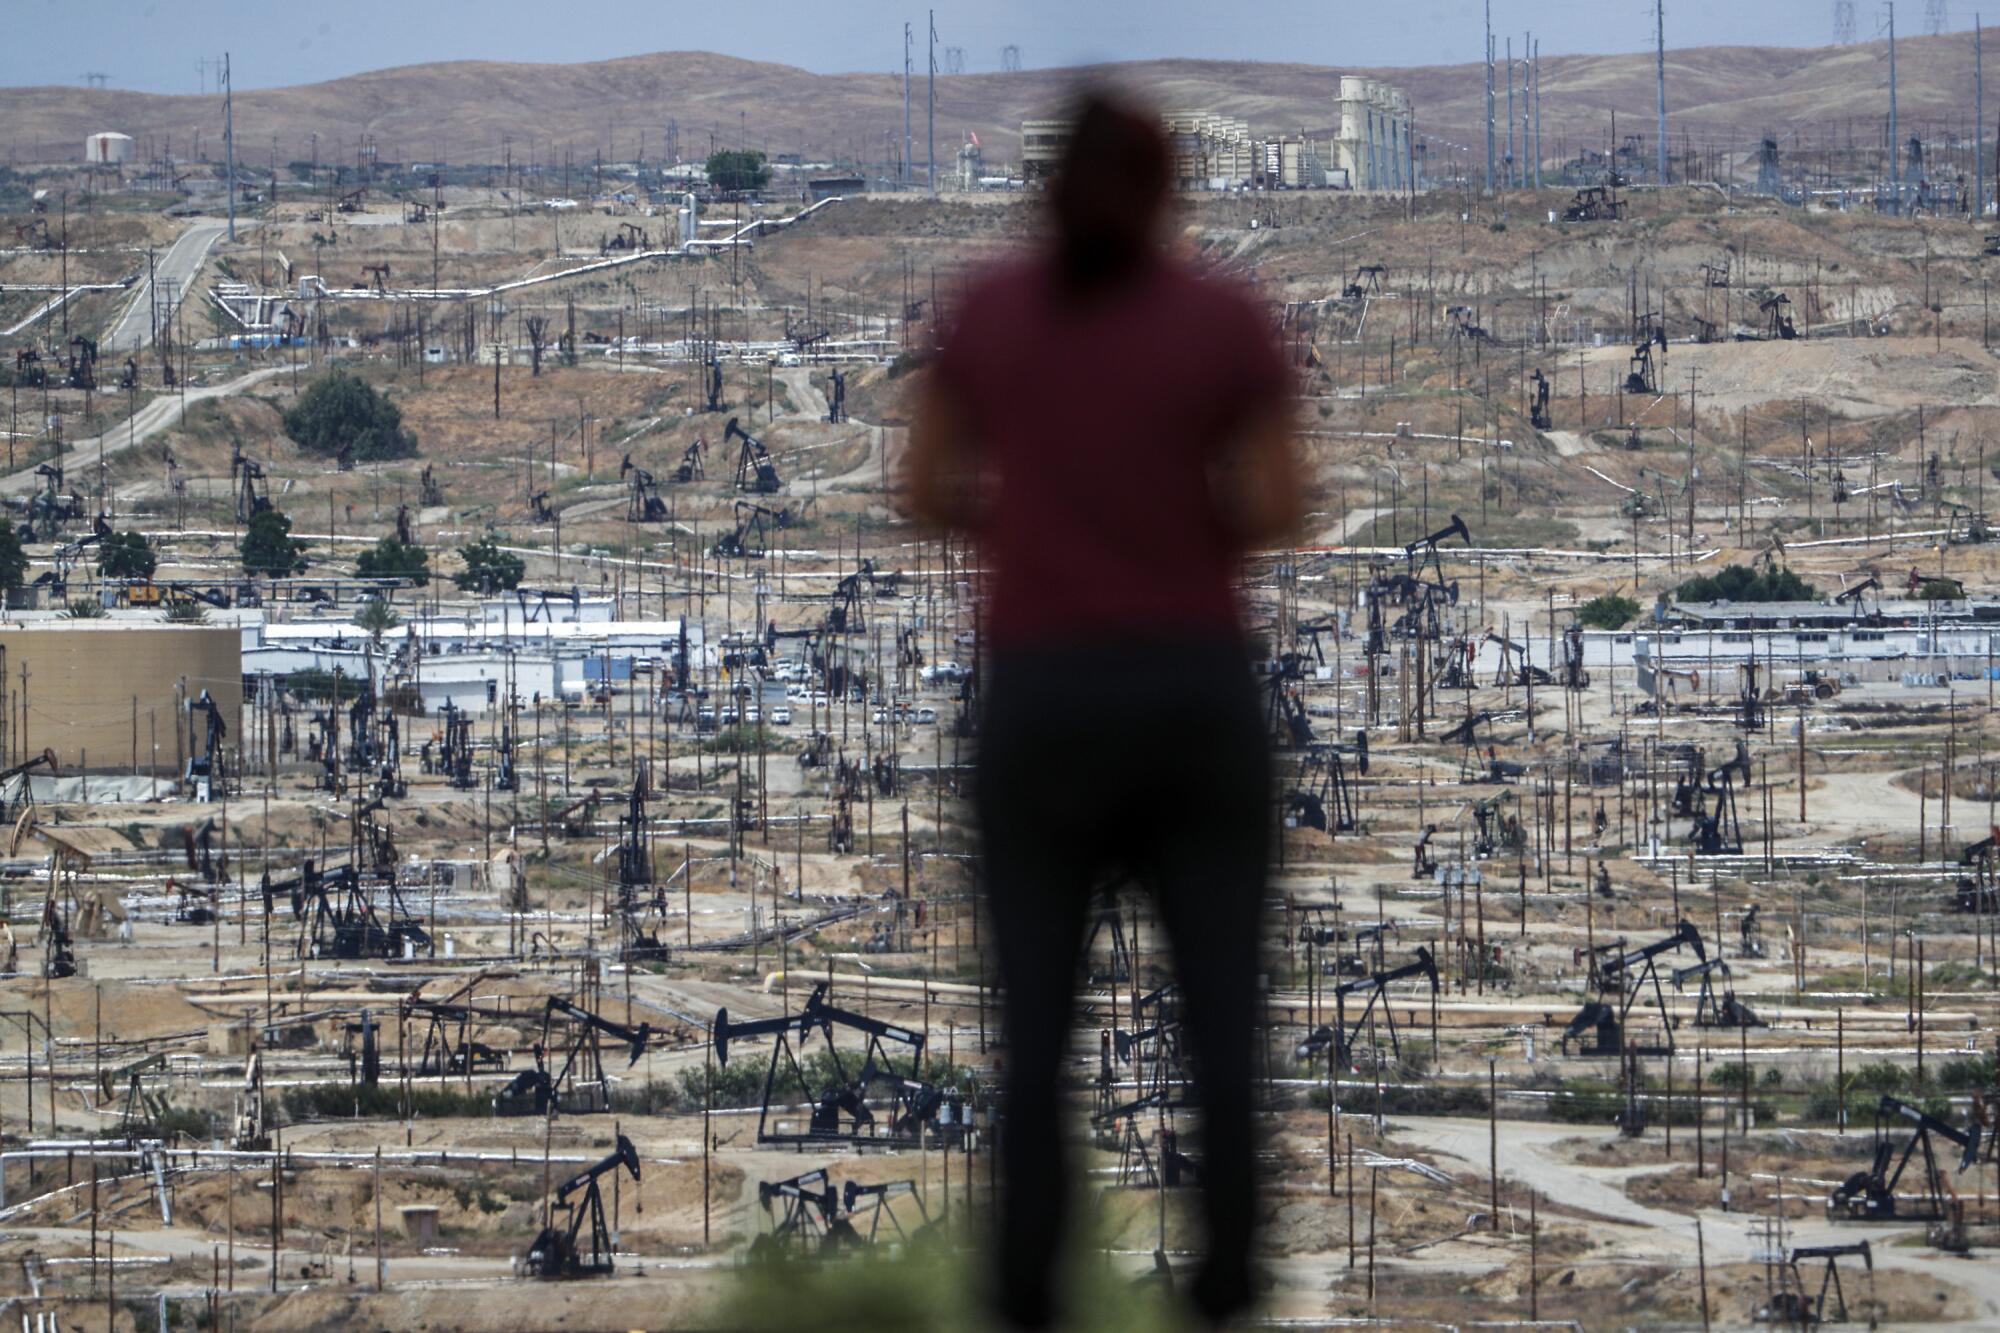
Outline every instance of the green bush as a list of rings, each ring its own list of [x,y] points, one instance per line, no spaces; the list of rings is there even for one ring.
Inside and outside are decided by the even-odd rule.
[[[308,452],[328,459],[347,455],[354,461],[377,461],[410,456],[418,452],[415,436],[403,426],[400,410],[391,400],[354,375],[336,370],[314,381],[282,417],[286,435]]]
[[[524,562],[517,556],[500,549],[489,536],[457,549],[466,570],[451,577],[460,590],[488,593],[516,589],[525,573]]]
[[[1683,583],[1676,589],[1676,598],[1683,602],[1731,601],[1737,602],[1813,601],[1820,597],[1817,589],[1787,569],[1767,566],[1760,571],[1751,567],[1732,564],[1712,575],[1702,575]]]
[[[1617,630],[1629,624],[1642,608],[1636,600],[1615,594],[1604,594],[1590,600],[1577,609],[1577,620],[1586,627],[1604,630]]]
[[[384,536],[374,547],[363,551],[357,559],[355,573],[358,578],[386,578],[406,581],[415,586],[422,586],[428,583],[430,575],[427,553],[418,545],[405,543],[393,536]]]
[[[111,534],[103,538],[99,547],[98,570],[103,577],[118,579],[150,579],[157,567],[157,558],[145,536],[135,530]]]
[[[288,516],[274,509],[257,513],[250,519],[240,546],[242,567],[247,574],[285,577],[304,571],[307,563],[302,554],[305,544],[290,537],[291,522]]]
[[[23,585],[28,564],[28,560],[19,535],[10,520],[0,518],[0,589],[17,590]]]
[[[766,164],[765,154],[761,151],[723,149],[711,154],[706,163],[708,179],[717,189],[727,191],[754,191],[762,188],[770,181],[771,171]]]

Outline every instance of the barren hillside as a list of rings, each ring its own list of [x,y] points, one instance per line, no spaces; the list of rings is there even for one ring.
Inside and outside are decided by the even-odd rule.
[[[816,157],[838,154],[879,158],[886,137],[901,138],[901,84],[884,74],[818,75],[794,68],[704,53],[674,52],[571,65],[453,62],[392,68],[313,85],[245,92],[236,99],[239,140],[250,159],[266,159],[274,135],[280,160],[303,159],[316,132],[321,160],[351,160],[361,135],[373,135],[382,160],[499,160],[509,136],[515,160],[628,159],[641,150],[657,157],[668,120],[677,121],[685,156],[739,140]],[[1000,160],[1014,156],[1020,119],[1053,105],[1077,79],[1099,76],[1136,84],[1166,104],[1208,107],[1246,118],[1259,129],[1329,129],[1339,74],[1361,72],[1392,80],[1411,91],[1422,132],[1448,142],[1472,144],[1482,122],[1482,77],[1477,64],[1359,71],[1296,64],[1173,60],[939,78],[937,127],[941,155],[972,129]],[[1859,143],[1879,141],[1886,108],[1886,44],[1879,42],[1825,48],[1693,48],[1669,53],[1669,103],[1675,132],[1723,144],[1737,135],[1802,126]],[[197,128],[205,154],[220,153],[221,100],[60,86],[0,90],[0,143],[14,162],[77,157],[85,132],[113,127],[190,157]],[[1580,138],[1603,139],[1614,111],[1641,131],[1653,123],[1653,69],[1650,54],[1550,57],[1544,61],[1543,137],[1552,155]],[[1898,49],[1904,123],[1971,132],[1972,37],[1963,33],[1903,40]],[[922,156],[923,114],[919,103],[914,120]]]

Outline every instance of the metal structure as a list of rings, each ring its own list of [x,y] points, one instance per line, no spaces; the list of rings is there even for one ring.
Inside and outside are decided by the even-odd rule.
[[[621,461],[620,476],[628,479],[628,502],[626,521],[636,523],[655,523],[667,521],[669,509],[659,494],[658,483],[650,471],[634,463],[629,453]]]
[[[1572,1041],[1583,1038],[1578,1054],[1589,1056],[1622,1056],[1629,1050],[1644,1054],[1669,1054],[1675,1049],[1671,1025],[1662,1026],[1663,1044],[1642,1046],[1631,1040],[1630,1024],[1632,1010],[1641,993],[1650,985],[1657,1010],[1664,1022],[1666,1007],[1656,965],[1658,957],[1687,947],[1700,959],[1706,960],[1706,952],[1697,928],[1683,920],[1670,935],[1629,952],[1623,937],[1590,952],[1590,983],[1599,998],[1586,1002],[1568,1024],[1561,1041],[1566,1054]]]
[[[775,1036],[766,1075],[758,1124],[758,1143],[857,1144],[884,1137],[906,1138],[918,1136],[943,1102],[942,1093],[922,1078],[924,1039],[923,1034],[830,1005],[824,981],[816,985],[797,1015],[735,1023],[722,1008],[710,1028],[717,1062],[727,1067],[730,1043],[749,1037]],[[800,1055],[815,1030],[823,1036],[833,1073],[830,1084],[812,1088]],[[773,1124],[774,1111],[800,1100],[811,1104],[806,1130],[789,1132]],[[858,1067],[832,1040],[835,1026],[863,1033],[866,1040]],[[885,1096],[890,1106],[885,1124],[867,1102],[870,1096]],[[905,1050],[908,1074],[898,1072],[890,1044]]]
[[[600,1178],[623,1167],[637,1183],[641,1178],[641,1164],[636,1149],[628,1138],[619,1134],[613,1152],[561,1183],[556,1189],[548,1220],[525,1254],[523,1267],[530,1276],[546,1279],[571,1279],[610,1275],[614,1268],[615,1240],[608,1225],[599,1182]],[[586,1250],[578,1241],[586,1222],[590,1230]],[[580,1189],[581,1197],[571,1199]]]
[[[642,1022],[634,1028],[615,1022],[559,996],[550,996],[545,1004],[542,1034],[533,1049],[534,1066],[518,1072],[494,1097],[494,1111],[499,1115],[597,1114],[609,1110],[609,1086],[604,1067],[601,1038],[606,1035],[627,1048],[628,1068],[638,1062],[653,1034],[650,1025]],[[551,1068],[551,1058],[559,1048],[562,1060]],[[563,1021],[566,1033],[557,1029],[559,1020]]]
[[[736,417],[731,417],[725,425],[724,444],[739,438],[741,442],[735,473],[735,489],[760,494],[776,494],[783,486],[768,450],[760,439],[743,429]]]
[[[1982,1129],[1975,1119],[1963,1131],[1894,1096],[1882,1095],[1874,1116],[1874,1159],[1867,1169],[1853,1173],[1829,1194],[1827,1205],[1828,1220],[1875,1221],[1944,1221],[1950,1214],[1949,1204],[1957,1199],[1938,1162],[1932,1136],[1941,1137],[1961,1149],[1957,1170],[1961,1173],[1978,1163]],[[1920,1153],[1924,1162],[1917,1193],[1899,1197],[1896,1191],[1914,1156]],[[1899,1154],[1884,1125],[1899,1118],[1915,1128]]]
[[[1418,946],[1413,961],[1392,970],[1373,972],[1365,977],[1340,983],[1333,990],[1336,1011],[1335,1022],[1318,1028],[1295,1048],[1295,1058],[1308,1062],[1325,1052],[1338,1065],[1354,1069],[1360,1061],[1382,1068],[1380,1047],[1362,1048],[1357,1044],[1364,1028],[1369,1028],[1378,1006],[1389,1037],[1391,1059],[1400,1059],[1400,1038],[1393,1005],[1385,996],[1389,985],[1415,976],[1427,979],[1432,999],[1436,998],[1441,981],[1432,955],[1426,947]],[[1348,997],[1363,994],[1368,998],[1350,1022],[1347,1012]]]

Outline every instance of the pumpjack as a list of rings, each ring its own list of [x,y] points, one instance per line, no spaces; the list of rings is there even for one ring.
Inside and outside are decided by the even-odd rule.
[[[574,1279],[612,1274],[615,1242],[608,1225],[599,1183],[602,1176],[624,1168],[635,1182],[641,1180],[641,1165],[636,1149],[628,1138],[619,1134],[612,1152],[557,1186],[550,1222],[541,1230],[523,1258],[528,1275],[545,1279]],[[590,1231],[587,1251],[579,1246],[579,1236],[587,1221]],[[581,1198],[570,1198],[581,1189]]]
[[[1747,745],[1739,739],[1735,756],[1728,762],[1706,773],[1699,785],[1677,784],[1676,804],[1677,812],[1686,814],[1692,821],[1689,837],[1698,856],[1740,855],[1744,849],[1737,810],[1736,791],[1739,783],[1747,789],[1752,773]]]
[[[1981,1127],[1975,1119],[1964,1131],[1886,1093],[1878,1102],[1874,1123],[1874,1160],[1869,1168],[1852,1174],[1830,1194],[1827,1205],[1828,1220],[1879,1221],[1942,1221],[1948,1216],[1948,1196],[1956,1198],[1939,1165],[1932,1140],[1933,1134],[1957,1145],[1961,1151],[1957,1169],[1961,1173],[1979,1161]],[[1899,1199],[1895,1191],[1914,1154],[1923,1156],[1922,1193]],[[1911,1124],[1915,1129],[1898,1154],[1884,1127],[1898,1118]]]
[[[1635,346],[1630,359],[1627,376],[1624,383],[1624,393],[1640,396],[1658,396],[1652,343],[1644,342]]]
[[[1561,683],[1564,688],[1573,691],[1582,691],[1589,687],[1590,675],[1584,664],[1584,646],[1583,631],[1580,624],[1573,622],[1564,629],[1562,642]]]
[[[519,1016],[498,1010],[485,1010],[466,1005],[417,999],[407,1001],[402,1005],[403,1018],[421,1017],[427,1025],[415,1077],[442,1077],[479,1072],[505,1071],[507,1060],[506,1054],[469,1036],[469,1026],[476,1019],[505,1020]]]
[[[1441,542],[1453,537],[1470,546],[1469,528],[1458,515],[1452,514],[1446,526],[1430,534],[1415,539],[1405,545],[1406,571],[1412,579],[1421,583],[1429,575],[1429,582],[1439,589],[1447,589],[1449,601],[1456,602],[1456,585],[1445,583],[1438,547]],[[1416,556],[1420,549],[1424,554],[1421,562]]]
[[[268,904],[281,890],[289,894],[294,915],[301,923],[298,957],[349,960],[365,958],[396,959],[408,949],[428,951],[432,941],[417,916],[410,912],[393,880],[386,885],[387,911],[385,915],[364,885],[356,868],[352,864],[321,870],[308,858],[294,877],[273,881],[266,876],[264,891]]]
[[[823,982],[817,984],[799,1014],[733,1023],[725,1009],[718,1011],[710,1032],[717,1062],[726,1067],[731,1042],[752,1036],[775,1036],[765,1081],[758,1130],[758,1143],[860,1143],[884,1137],[920,1136],[943,1102],[942,1092],[921,1078],[925,1038],[920,1033],[830,1005]],[[821,1088],[812,1088],[798,1054],[814,1030],[821,1032],[830,1058],[832,1082]],[[853,1070],[832,1039],[835,1026],[861,1031],[866,1039],[860,1065]],[[773,1112],[800,1099],[812,1104],[806,1130],[790,1131],[773,1122]],[[879,1090],[888,1092],[892,1107],[885,1127],[865,1100]],[[900,1073],[886,1043],[907,1051],[907,1074]],[[779,1087],[781,1068],[785,1069],[785,1089]]]
[[[1545,431],[1552,428],[1552,418],[1550,408],[1552,383],[1538,366],[1531,374],[1531,387],[1530,418],[1533,429]]]
[[[1581,188],[1576,191],[1571,202],[1563,209],[1562,220],[1569,223],[1581,223],[1619,220],[1625,216],[1626,201],[1618,199],[1609,185],[1598,185]]]
[[[1725,960],[1718,956],[1687,967],[1675,969],[1671,975],[1676,992],[1682,991],[1689,980],[1696,980],[1700,982],[1695,1019],[1696,1026],[1723,1028],[1747,1028],[1768,1026],[1745,1003],[1740,1001],[1732,988],[1725,988],[1718,996],[1713,979],[1718,975],[1726,979],[1730,976],[1730,970]]]
[[[1788,311],[1791,303],[1787,294],[1781,292],[1771,294],[1760,301],[1759,310],[1765,317],[1763,336],[1765,340],[1794,340],[1797,336],[1796,327]]]
[[[36,768],[46,768],[52,777],[58,772],[57,760],[53,748],[46,748],[41,753],[0,771],[0,821],[10,820],[33,806],[32,785],[28,777]],[[21,778],[20,801],[10,808],[4,797],[5,784],[17,777]]]
[[[446,776],[453,787],[463,790],[472,790],[476,784],[473,770],[470,720],[466,713],[448,700],[440,710],[444,725],[441,754],[434,770]]]
[[[829,371],[827,423],[838,424],[847,421],[847,413],[845,405],[846,385],[846,377],[837,367]]]
[[[556,521],[556,515],[549,503],[549,491],[543,490],[530,494],[529,503],[532,520],[539,523],[552,523]]]
[[[705,456],[707,448],[704,438],[698,437],[684,449],[681,459],[674,472],[673,480],[679,485],[705,479]]]
[[[725,425],[724,444],[740,437],[741,443],[735,474],[735,489],[760,494],[776,494],[783,486],[766,446],[760,439],[743,429],[736,417],[731,417]]]
[[[1306,826],[1327,833],[1351,832],[1359,826],[1354,784],[1357,775],[1366,776],[1370,762],[1366,731],[1357,731],[1352,746],[1318,745],[1311,748],[1301,763],[1298,785],[1286,795],[1285,820],[1288,827]],[[1348,772],[1348,759],[1353,759],[1355,774]]]
[[[1380,294],[1383,290],[1383,278],[1387,271],[1387,266],[1380,264],[1358,265],[1354,277],[1344,285],[1341,300],[1346,301],[1358,301],[1369,295]]]
[[[1659,956],[1685,948],[1691,949],[1698,959],[1706,960],[1706,952],[1697,928],[1683,920],[1670,935],[1629,952],[1623,939],[1597,947],[1591,956],[1591,982],[1599,997],[1584,1004],[1568,1024],[1561,1040],[1566,1055],[1573,1040],[1584,1039],[1578,1053],[1587,1056],[1621,1056],[1627,1051],[1632,1007],[1650,982],[1657,1011],[1662,1015],[1664,1044],[1641,1047],[1631,1043],[1628,1048],[1645,1055],[1671,1054],[1674,1049],[1672,1026],[1665,1023],[1666,1005],[1656,966]]]
[[[1848,1323],[1850,1318],[1837,1262],[1843,1258],[1860,1258],[1872,1282],[1872,1255],[1869,1243],[1865,1240],[1856,1244],[1801,1247],[1791,1249],[1781,1271],[1784,1279],[1781,1289],[1773,1293],[1770,1303],[1757,1312],[1757,1319],[1770,1324],[1796,1327],[1802,1330],[1814,1330],[1826,1323]],[[1824,1261],[1817,1292],[1809,1295],[1801,1264],[1811,1264]],[[1832,1293],[1833,1305],[1828,1304],[1829,1289]]]
[[[445,503],[442,485],[436,476],[432,464],[426,464],[420,477],[420,504],[424,507],[438,507]]]
[[[628,1068],[639,1060],[652,1036],[651,1025],[642,1022],[636,1028],[617,1023],[556,995],[546,1001],[542,1038],[534,1047],[534,1066],[521,1071],[495,1095],[493,1103],[496,1115],[595,1114],[609,1110],[608,1084],[603,1065],[600,1034],[610,1036],[628,1049]],[[557,1017],[569,1020],[573,1026],[564,1042],[562,1063],[551,1072],[548,1062],[555,1049]]]
[[[625,454],[620,467],[620,477],[629,477],[627,521],[635,523],[654,523],[667,521],[668,513],[667,506],[660,496],[657,482],[650,471],[633,463],[630,454]]]
[[[853,1235],[852,1228],[840,1214],[840,1194],[830,1182],[828,1170],[823,1167],[783,1180],[758,1182],[758,1204],[768,1216],[776,1205],[779,1211],[770,1231],[755,1238],[748,1253],[753,1260],[768,1259],[784,1252],[813,1255],[835,1250]]]
[[[1319,1027],[1294,1049],[1296,1058],[1307,1062],[1322,1052],[1329,1052],[1335,1064],[1352,1068],[1360,1058],[1371,1058],[1376,1067],[1381,1067],[1380,1049],[1365,1053],[1356,1046],[1361,1034],[1379,1005],[1389,1035],[1392,1059],[1400,1059],[1400,1041],[1392,1003],[1385,998],[1388,985],[1417,975],[1427,979],[1433,999],[1439,991],[1439,975],[1430,950],[1419,945],[1413,961],[1388,971],[1376,971],[1365,977],[1341,983],[1333,989],[1336,1011],[1335,1023]],[[1367,1001],[1350,1023],[1345,1005],[1349,996],[1366,993]]]
[[[705,364],[703,381],[705,397],[705,411],[712,413],[722,412],[723,373],[720,358],[711,353]]]
[[[767,537],[770,528],[782,529],[789,526],[789,514],[747,501],[738,501],[735,506],[737,522],[733,531],[718,539],[710,554],[724,558],[763,559],[768,553]]]
[[[200,753],[188,757],[184,778],[190,799],[200,802],[208,802],[226,782],[221,742],[227,737],[227,727],[220,708],[204,688],[197,698],[188,702],[190,736],[193,732],[195,714],[204,714],[206,719]]]

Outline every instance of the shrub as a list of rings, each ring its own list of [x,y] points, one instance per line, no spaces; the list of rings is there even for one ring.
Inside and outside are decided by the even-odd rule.
[[[1684,602],[1732,601],[1738,602],[1809,601],[1818,599],[1818,590],[1789,570],[1768,566],[1760,571],[1751,567],[1732,564],[1712,575],[1699,576],[1681,584],[1676,591],[1677,599]]]
[[[418,451],[415,436],[402,425],[400,409],[388,398],[354,375],[336,370],[316,380],[283,416],[285,434],[309,453],[331,458],[346,456],[356,461],[376,461],[410,456]]]
[[[525,574],[524,562],[518,557],[500,549],[488,536],[457,550],[465,565],[465,570],[452,576],[454,582],[461,590],[488,593],[515,589]]]
[[[715,188],[726,191],[753,191],[763,188],[770,180],[771,172],[763,152],[752,150],[730,150],[724,149],[711,154],[706,163],[707,176]]]
[[[242,566],[246,574],[285,577],[304,571],[307,563],[302,554],[305,544],[290,537],[291,520],[278,510],[267,510],[251,516],[240,546]]]
[[[111,533],[103,538],[99,547],[98,570],[106,578],[129,579],[150,579],[157,567],[157,558],[145,536],[137,531],[127,531],[123,533]]]
[[[418,545],[405,543],[392,536],[385,536],[372,548],[363,551],[356,562],[355,576],[362,578],[388,578],[407,581],[414,586],[427,585],[430,575],[427,553]]]
[[[28,560],[19,535],[10,520],[0,518],[0,589],[17,590],[23,585],[28,564]]]
[[[1605,630],[1621,629],[1640,613],[1640,605],[1636,600],[1616,594],[1603,594],[1585,603],[1577,610],[1577,620],[1587,627]]]

